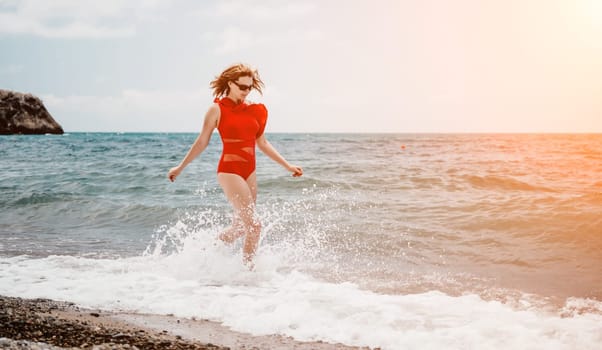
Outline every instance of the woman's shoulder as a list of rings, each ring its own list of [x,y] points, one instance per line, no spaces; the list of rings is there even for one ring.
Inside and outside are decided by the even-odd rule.
[[[206,117],[211,118],[219,118],[221,114],[221,108],[218,102],[214,102],[214,103],[210,105],[206,113]]]
[[[212,112],[220,111],[220,104],[218,100],[217,99],[213,101],[215,102],[211,104],[208,109],[211,113]]]

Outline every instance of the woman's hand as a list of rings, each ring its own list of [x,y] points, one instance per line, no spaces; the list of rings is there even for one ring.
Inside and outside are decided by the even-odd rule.
[[[293,165],[289,165],[287,169],[289,171],[293,173],[292,176],[295,177],[299,177],[303,175],[303,171],[301,167]]]
[[[168,173],[168,179],[172,182],[174,182],[177,176],[181,173],[182,169],[180,166],[176,166],[176,167],[171,168]]]

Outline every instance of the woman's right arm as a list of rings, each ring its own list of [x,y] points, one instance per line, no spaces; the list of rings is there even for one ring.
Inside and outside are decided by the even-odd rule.
[[[179,165],[169,170],[168,175],[169,180],[173,182],[185,167],[206,149],[212,134],[213,130],[217,127],[220,116],[220,109],[218,104],[213,104],[206,113],[202,130],[186,155]]]

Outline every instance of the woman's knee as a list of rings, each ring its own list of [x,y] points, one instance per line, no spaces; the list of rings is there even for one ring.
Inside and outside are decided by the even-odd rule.
[[[260,233],[262,225],[258,218],[253,215],[242,220],[247,228],[247,233],[253,235],[257,235]]]
[[[255,207],[254,203],[248,203],[238,212],[238,217],[242,222],[245,227],[250,231],[254,233],[256,232],[258,233],[261,229],[261,223],[255,212]]]
[[[250,228],[253,231],[257,231],[258,233],[261,229],[261,223],[256,217],[252,217],[245,221],[246,226]]]

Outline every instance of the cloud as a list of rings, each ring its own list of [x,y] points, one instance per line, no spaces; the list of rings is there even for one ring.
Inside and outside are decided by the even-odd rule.
[[[302,18],[315,11],[317,7],[314,3],[307,1],[300,1],[290,2],[269,0],[257,1],[249,1],[233,0],[231,1],[219,1],[212,7],[204,7],[194,11],[188,11],[188,14],[195,17],[201,16],[206,17],[220,21],[235,19],[237,22],[246,21],[281,21],[285,22],[297,18]]]
[[[203,35],[203,39],[214,44],[214,52],[218,54],[226,54],[247,49],[253,47],[296,42],[303,41],[313,41],[320,40],[324,37],[320,31],[312,29],[300,30],[302,29],[292,29],[278,32],[262,33],[252,32],[248,30],[242,30],[240,27],[230,26],[218,33],[214,32],[208,32]]]
[[[20,64],[9,64],[9,65],[2,67],[0,67],[0,75],[13,75],[18,74],[24,71],[24,66]]]
[[[132,36],[136,34],[136,24],[141,21],[156,19],[159,13],[168,3],[164,0],[147,1],[139,0],[134,1],[116,0],[90,1],[86,0],[55,0],[51,1],[39,0],[24,0],[18,1],[0,0],[0,34],[31,35],[54,38],[99,38]]]
[[[320,30],[308,27],[308,20],[318,7],[312,2],[306,1],[287,2],[268,0],[248,2],[250,1],[233,0],[235,1],[218,1],[213,7],[200,10],[191,15],[196,17],[201,16],[221,24],[221,31],[204,31],[201,38],[213,45],[213,51],[217,54],[226,54],[261,46],[294,42],[320,40],[323,36]]]
[[[263,1],[263,3],[237,0],[239,1],[222,1],[217,4],[215,8],[211,11],[213,16],[243,18],[255,20],[288,20],[292,17],[304,16],[314,11],[316,7],[313,3],[307,2],[292,2],[270,1]]]
[[[120,94],[112,96],[75,95],[59,96],[52,94],[44,94],[40,96],[47,108],[56,120],[63,125],[65,130],[74,131],[154,131],[159,132],[200,130],[204,114],[211,98],[209,89],[200,89],[194,90],[141,90],[129,89],[123,90]],[[96,129],[99,125],[103,129]]]

